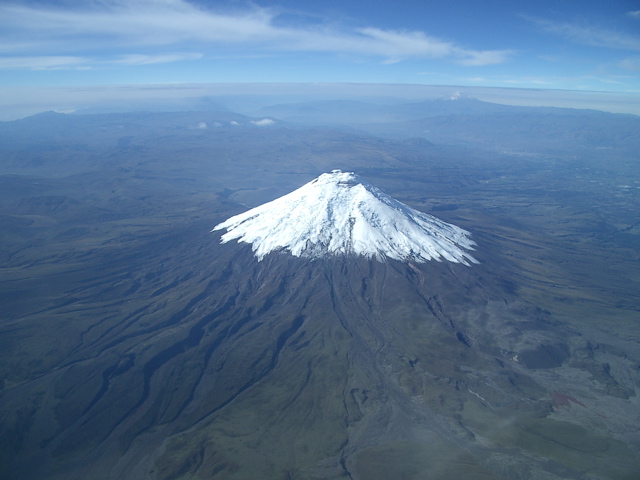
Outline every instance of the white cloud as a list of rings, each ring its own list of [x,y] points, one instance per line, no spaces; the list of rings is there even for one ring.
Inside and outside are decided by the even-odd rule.
[[[531,77],[522,77],[520,78],[507,78],[501,79],[502,83],[508,84],[519,85],[536,85],[553,86],[554,82],[546,79]]]
[[[92,60],[87,58],[72,56],[25,56],[21,57],[0,57],[0,70],[15,69],[40,70],[69,69],[77,69],[88,68],[87,64]]]
[[[623,60],[619,63],[619,66],[624,69],[636,72],[640,72],[640,56],[636,57],[630,57]]]
[[[561,36],[573,42],[585,45],[617,49],[636,50],[640,50],[640,36],[617,31],[604,29],[596,26],[588,25],[581,25],[570,23],[562,23],[540,18],[528,17],[524,17],[546,32]]]
[[[269,126],[275,124],[274,120],[268,118],[264,118],[266,119],[263,119],[255,121],[251,121],[252,124],[259,126]]]
[[[391,57],[419,56],[430,57],[443,57],[450,56],[456,52],[456,48],[453,44],[435,39],[427,36],[421,32],[412,32],[383,30],[375,28],[365,28],[357,31],[362,37],[344,38],[348,43],[347,47],[358,53],[367,53],[369,52]]]
[[[121,62],[135,65],[184,59],[183,54],[131,54],[127,51],[178,46],[183,50],[207,48],[228,53],[229,48],[242,49],[244,55],[249,48],[253,53],[268,52],[325,52],[385,57],[389,63],[407,58],[446,58],[468,66],[485,65],[506,62],[513,53],[509,50],[479,51],[463,48],[453,43],[428,36],[424,32],[388,30],[373,27],[356,29],[326,24],[317,24],[305,28],[280,26],[277,21],[279,15],[274,10],[253,6],[241,10],[221,12],[202,8],[183,0],[94,0],[82,3],[64,4],[57,6],[46,6],[36,3],[3,3],[0,8],[0,52],[50,52],[54,55],[64,52],[118,50],[122,53]]]
[[[74,70],[89,69],[94,66],[107,64],[136,65],[143,65],[164,63],[188,60],[196,60],[202,58],[204,54],[196,53],[179,53],[173,54],[170,53],[166,54],[155,54],[151,55],[143,54],[129,54],[117,56],[115,58],[98,60],[86,57],[57,55],[45,56],[22,56],[16,57],[12,56],[0,57],[0,70]]]
[[[142,46],[167,45],[188,41],[214,41],[235,42],[261,38],[270,30],[269,23],[271,16],[265,9],[255,9],[243,14],[215,14],[204,11],[184,1],[149,0],[124,2],[113,0],[83,2],[83,7],[73,10],[53,7],[10,5],[0,6],[0,23],[6,31],[19,35],[31,35],[31,42],[51,40],[64,46],[73,39],[82,38],[87,42],[87,46],[130,45]]]
[[[457,63],[467,66],[479,66],[500,64],[508,61],[515,53],[513,50],[501,50],[479,51],[466,50],[460,52],[461,59]]]
[[[111,62],[113,63],[132,65],[143,65],[165,63],[188,60],[196,60],[202,58],[204,54],[198,53],[177,53],[173,54],[157,54],[153,55],[141,54],[133,54],[121,55]]]
[[[633,18],[640,19],[640,10],[636,10],[638,11],[628,11],[626,15]]]

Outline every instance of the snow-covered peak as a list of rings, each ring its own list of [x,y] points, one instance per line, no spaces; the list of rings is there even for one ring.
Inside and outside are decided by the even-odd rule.
[[[240,242],[250,243],[256,256],[261,260],[272,251],[289,251],[293,256],[315,258],[336,255],[350,254],[361,255],[383,261],[387,258],[420,262],[443,259],[467,265],[478,262],[465,250],[472,250],[475,244],[469,237],[469,232],[411,208],[385,194],[353,173],[336,170],[326,173],[296,190],[277,199],[230,218],[216,226],[213,230],[228,230],[221,238],[222,244],[236,239]]]

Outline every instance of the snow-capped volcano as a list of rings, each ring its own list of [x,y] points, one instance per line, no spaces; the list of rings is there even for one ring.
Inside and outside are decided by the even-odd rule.
[[[466,265],[478,262],[465,250],[472,250],[475,244],[469,237],[469,232],[414,209],[388,196],[353,173],[336,170],[319,177],[296,190],[277,199],[230,218],[216,226],[212,231],[226,229],[227,233],[221,237],[222,244],[236,239],[240,242],[250,243],[256,256],[261,260],[270,252],[285,250],[295,256],[315,258],[333,255],[348,254],[362,255],[382,261],[386,258],[423,262],[442,259]]]

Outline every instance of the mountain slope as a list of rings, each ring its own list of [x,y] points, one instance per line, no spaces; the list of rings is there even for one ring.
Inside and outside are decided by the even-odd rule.
[[[558,376],[577,339],[540,310],[517,299],[492,275],[501,268],[479,251],[480,264],[470,267],[450,262],[405,263],[390,259],[383,263],[362,257],[335,257],[311,261],[284,253],[268,255],[260,262],[246,245],[217,245],[204,230],[199,234],[180,233],[149,251],[129,252],[131,259],[140,255],[128,284],[149,276],[143,265],[162,265],[152,282],[141,281],[127,317],[97,325],[84,334],[84,340],[61,367],[13,390],[3,401],[30,418],[33,424],[12,478],[80,479],[135,478],[376,478],[377,461],[389,477],[408,475],[405,465],[417,465],[416,478],[430,471],[431,478],[475,475],[479,478],[526,478],[522,469],[545,473],[548,478],[581,478],[580,469],[602,473],[603,457],[619,463],[613,473],[631,470],[637,458],[622,443],[607,437],[600,426],[590,431],[554,413],[554,391],[557,399],[574,398],[570,376]],[[86,286],[80,297],[105,299],[110,281],[100,286]],[[577,448],[590,451],[588,463],[582,452],[568,468],[563,457]],[[598,416],[585,398],[575,408],[592,420]],[[584,444],[559,446],[564,430]],[[35,398],[31,413],[18,405],[26,398]],[[105,307],[89,302],[84,307],[88,315]],[[62,305],[57,310],[59,316],[69,307]],[[555,444],[552,454],[544,449]]]
[[[638,163],[599,160],[519,159],[505,155],[443,157],[432,149],[331,132],[227,127],[223,130],[155,127],[141,116],[142,136],[130,125],[121,131],[121,118],[108,117],[114,135],[104,148],[69,126],[63,150],[17,151],[9,172],[21,165],[18,175],[2,175],[2,320],[0,327],[0,478],[19,479],[278,479],[347,478],[367,480],[402,478],[601,479],[634,478],[640,466],[637,422],[640,354],[637,324],[637,196],[631,182]],[[404,202],[472,232],[478,264],[373,258],[340,254],[309,258],[278,249],[258,260],[249,244],[226,242],[209,229],[234,214],[284,194],[337,164],[356,170]],[[209,119],[184,114],[185,126]]]

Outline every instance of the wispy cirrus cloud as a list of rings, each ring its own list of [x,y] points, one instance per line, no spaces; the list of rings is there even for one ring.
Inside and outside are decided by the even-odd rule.
[[[575,43],[584,45],[601,47],[614,49],[633,50],[640,50],[640,35],[636,35],[619,31],[608,29],[593,25],[585,25],[568,22],[559,22],[547,19],[528,16],[524,17],[543,31],[560,36]]]
[[[263,40],[274,36],[274,29],[269,24],[273,15],[266,10],[255,8],[243,13],[229,14],[218,14],[205,11],[183,0],[132,0],[128,2],[115,0],[91,1],[75,4],[75,8],[34,4],[25,5],[8,3],[0,6],[0,25],[4,31],[5,49],[13,44],[19,48],[47,47],[51,49],[64,48],[85,48],[161,46],[190,42],[223,42],[227,44]],[[72,44],[77,39],[83,39],[83,45]]]
[[[430,58],[445,59],[467,66],[491,65],[508,61],[515,53],[511,50],[474,50],[415,31],[386,30],[374,27],[358,28],[328,23],[305,26],[288,26],[281,21],[278,11],[254,6],[234,11],[213,11],[182,0],[95,0],[86,2],[53,6],[37,3],[6,3],[0,6],[0,52],[10,53],[48,52],[53,56],[71,52],[94,58],[101,52],[116,50],[133,64],[146,63],[142,55],[128,53],[133,50],[175,48],[186,51],[190,48],[214,54],[230,48],[243,53],[257,53],[318,52],[381,57],[389,63],[409,58]],[[164,61],[180,61],[189,57],[167,54]],[[152,52],[149,63],[163,55]]]
[[[161,54],[134,54],[118,55],[114,57],[107,57],[98,59],[89,57],[52,55],[50,56],[30,56],[0,57],[0,70],[13,70],[17,69],[26,70],[74,70],[89,69],[96,66],[115,65],[127,65],[131,66],[140,65],[146,65],[189,60],[197,60],[204,55],[200,53],[163,53]]]
[[[638,11],[630,11],[625,14],[631,18],[640,19],[640,10],[636,10]]]
[[[512,50],[499,50],[477,51],[467,50],[460,53],[460,58],[457,63],[467,66],[479,66],[500,64],[508,61],[516,53]]]
[[[16,69],[27,70],[46,70],[69,69],[77,69],[90,68],[87,66],[91,63],[91,59],[77,56],[59,56],[53,55],[51,56],[28,56],[6,57],[0,57],[0,70],[12,70]]]
[[[163,54],[156,54],[152,55],[146,54],[132,54],[122,55],[107,63],[114,63],[128,65],[144,65],[173,62],[189,60],[197,60],[203,57],[203,53],[167,53]]]
[[[459,64],[471,66],[491,65],[508,61],[516,53],[511,50],[496,50],[478,51],[462,48],[452,43],[439,40],[428,36],[421,32],[404,32],[384,30],[373,28],[366,28],[357,31],[363,38],[358,40],[351,46],[353,50],[363,54],[369,54],[373,53],[392,58],[415,57],[449,58]]]
[[[630,71],[636,72],[640,72],[640,56],[635,56],[637,57],[632,57],[626,58],[621,61],[619,65],[620,67]]]

